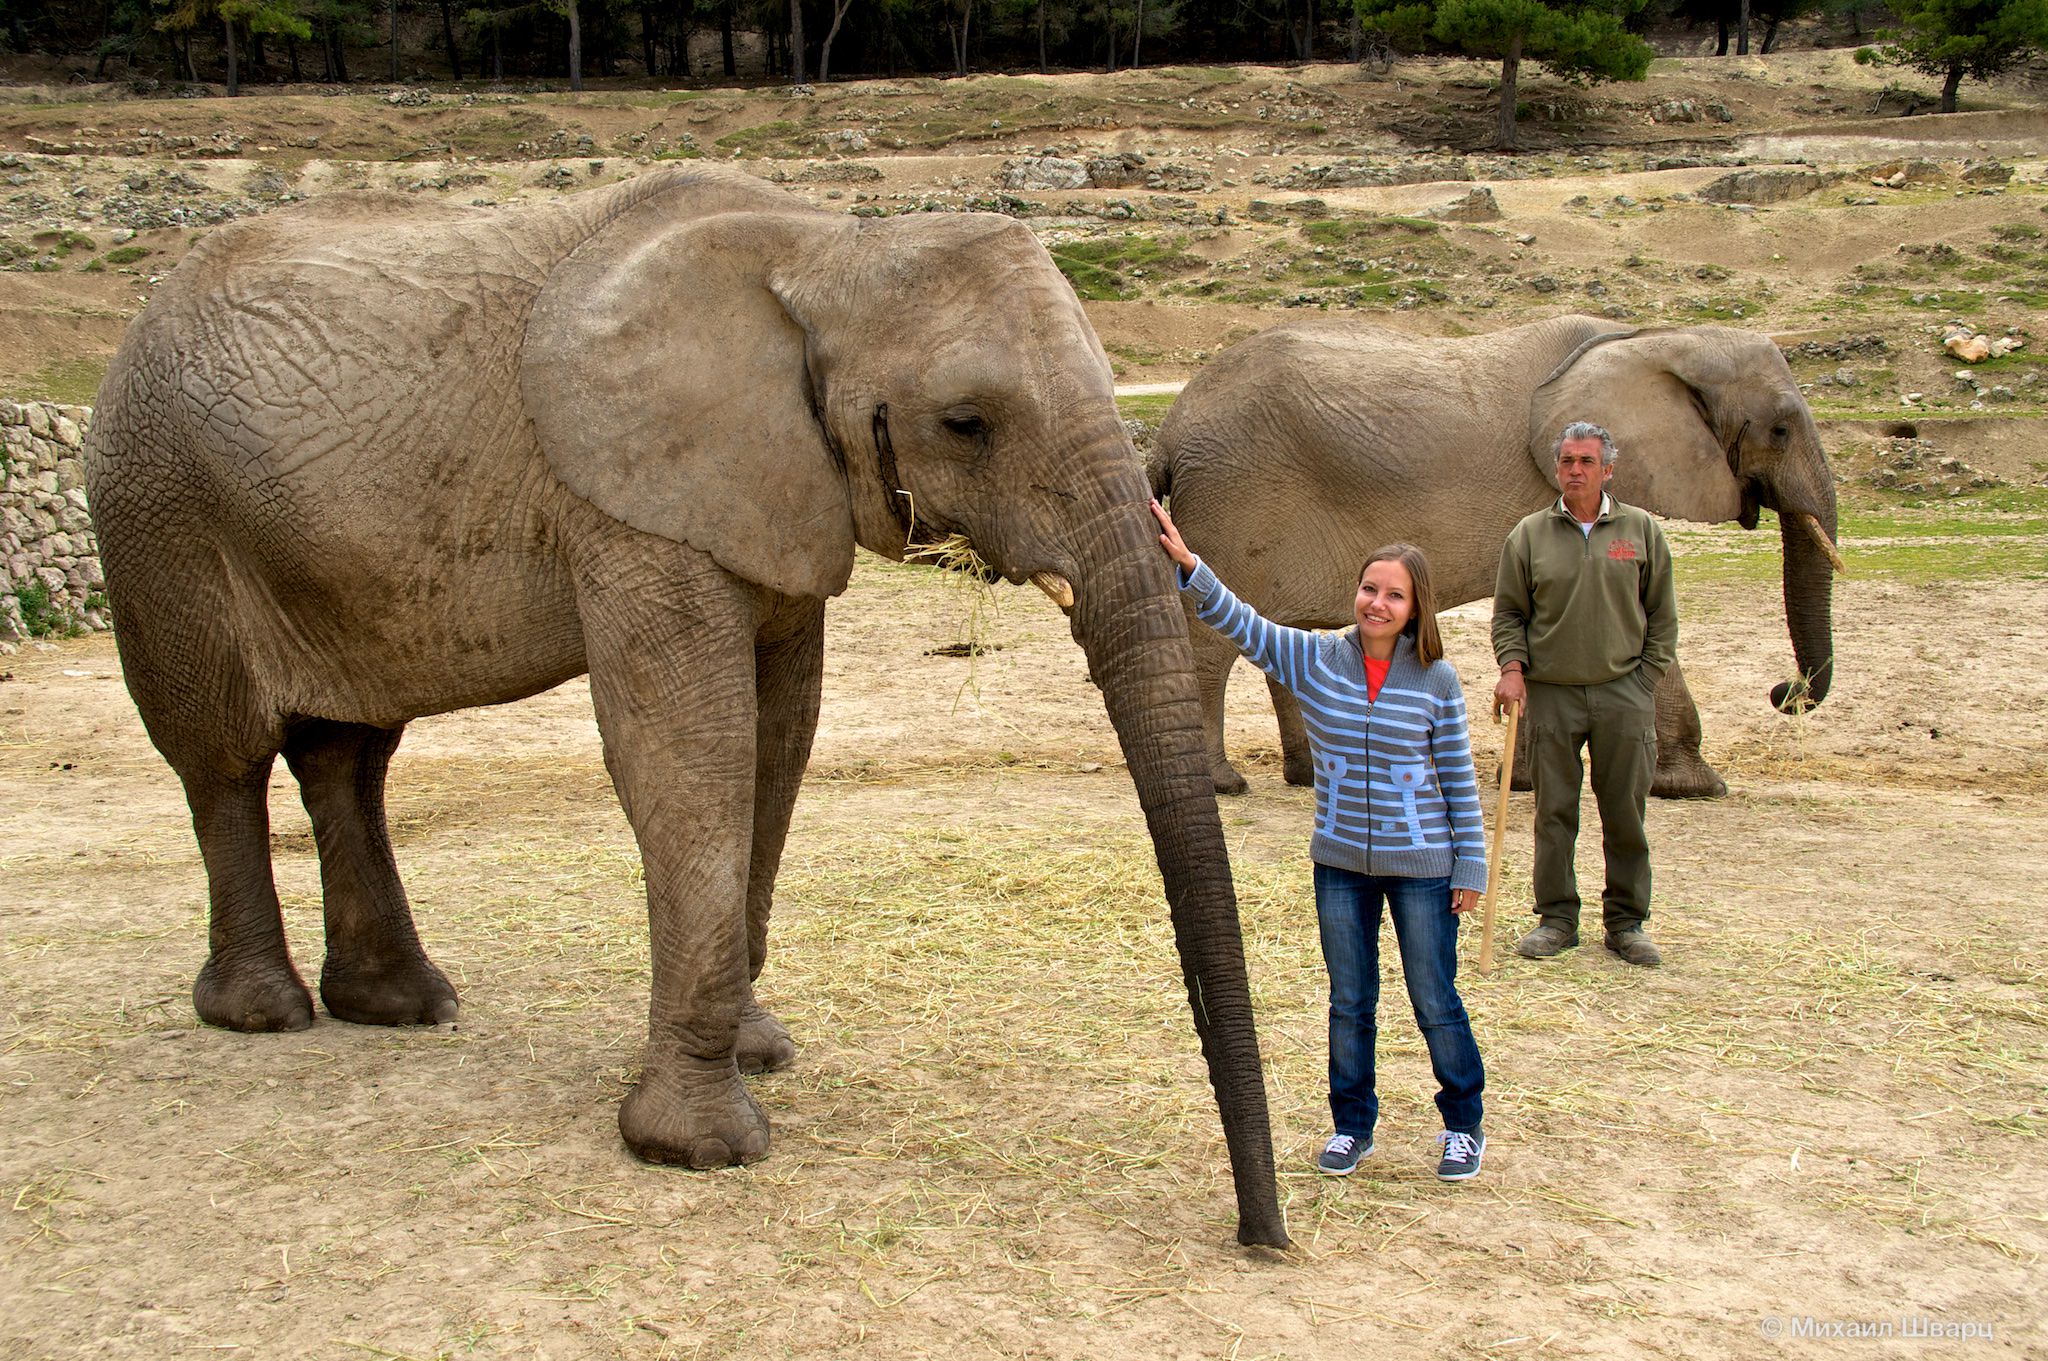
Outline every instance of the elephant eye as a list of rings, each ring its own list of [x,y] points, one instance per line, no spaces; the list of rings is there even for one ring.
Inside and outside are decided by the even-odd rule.
[[[942,418],[942,424],[951,432],[966,439],[978,439],[986,432],[986,427],[980,415],[969,413],[948,415]]]

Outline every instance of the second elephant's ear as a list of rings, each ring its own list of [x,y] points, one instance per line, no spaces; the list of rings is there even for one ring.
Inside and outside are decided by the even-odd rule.
[[[1733,519],[1742,511],[1742,491],[1717,431],[1708,387],[1694,370],[1698,339],[1684,330],[1650,329],[1598,335],[1584,342],[1532,395],[1529,449],[1545,478],[1554,477],[1550,450],[1564,426],[1574,421],[1589,421],[1610,431],[1619,452],[1612,487],[1616,499],[1671,517],[1713,524]]]
[[[854,537],[845,478],[817,416],[805,332],[767,284],[774,262],[810,224],[769,214],[732,213],[680,222],[656,200],[624,215],[577,249],[555,269],[535,301],[521,356],[521,392],[550,468],[568,489],[632,528],[690,544],[741,577],[784,593],[821,597],[842,591],[852,568]]]

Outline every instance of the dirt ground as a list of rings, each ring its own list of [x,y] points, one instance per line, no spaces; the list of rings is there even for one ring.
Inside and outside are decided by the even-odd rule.
[[[1321,976],[1306,876],[1307,793],[1283,787],[1261,686],[1235,684],[1232,736],[1255,788],[1223,809],[1238,871],[1295,1253],[1282,1260],[1237,1249],[1222,1146],[1187,1023],[1138,812],[1097,699],[1056,611],[1026,590],[985,598],[927,571],[868,562],[833,611],[823,731],[791,844],[764,993],[804,1046],[794,1069],[755,1081],[778,1141],[758,1167],[704,1175],[640,1166],[618,1144],[613,1114],[644,1033],[646,951],[635,856],[603,774],[586,687],[414,724],[391,777],[394,831],[427,946],[464,992],[455,1029],[387,1032],[322,1019],[306,1033],[252,1038],[199,1027],[188,990],[204,952],[203,879],[178,788],[141,733],[108,639],[42,644],[7,660],[0,727],[3,1030],[0,1034],[0,1345],[10,1356],[152,1357],[198,1349],[323,1356],[1775,1356],[1771,1327],[1921,1317],[1990,1331],[1969,1355],[2039,1355],[2047,957],[2033,930],[2048,857],[2044,589],[2040,576],[1943,587],[1850,578],[1837,604],[1843,663],[1830,702],[1798,722],[1769,713],[1763,694],[1788,663],[1779,612],[1685,570],[1715,552],[1774,550],[1728,529],[1683,532],[1685,656],[1729,798],[1653,808],[1664,970],[1635,972],[1591,946],[1548,966],[1516,960],[1464,984],[1490,1071],[1486,1173],[1463,1187],[1433,1180],[1428,1065],[1389,973],[1380,1150],[1355,1178],[1331,1182],[1308,1168],[1324,1129]],[[317,862],[284,776],[273,795],[276,868],[301,971],[318,973]],[[1522,926],[1528,806],[1512,803],[1502,933]],[[1453,656],[1480,703],[1485,621],[1470,607],[1448,621]],[[971,663],[926,653],[973,638],[985,651]],[[1856,1354],[1925,1355],[1902,1335]],[[1499,738],[1479,724],[1482,766]]]
[[[1595,277],[1645,321],[1708,286],[1760,304],[1738,323],[1826,339],[1875,328],[1891,345],[1829,425],[1847,506],[1833,695],[1801,720],[1772,714],[1765,695],[1790,667],[1770,533],[1676,525],[1686,666],[1728,798],[1652,807],[1662,970],[1632,971],[1595,946],[1480,977],[1469,933],[1463,984],[1489,1070],[1486,1172],[1461,1187],[1435,1181],[1428,1063],[1393,969],[1385,977],[1379,1152],[1348,1181],[1311,1170],[1326,1125],[1324,988],[1305,861],[1310,795],[1284,787],[1264,689],[1244,667],[1232,687],[1231,744],[1253,792],[1223,805],[1246,929],[1293,1254],[1238,1249],[1226,1166],[1135,797],[1065,621],[1042,597],[865,559],[830,617],[824,721],[786,859],[763,994],[802,1046],[790,1071],[751,1080],[776,1129],[766,1162],[712,1174],[642,1166],[620,1145],[614,1117],[644,1039],[648,953],[637,856],[604,774],[586,686],[413,724],[391,775],[392,830],[427,948],[463,992],[458,1025],[390,1032],[321,1019],[301,1034],[244,1037],[199,1026],[188,993],[206,949],[205,884],[181,792],[144,737],[107,637],[32,643],[0,664],[0,1353],[10,1357],[1011,1357],[1080,1358],[2031,1356],[2048,1354],[2039,1278],[2048,1239],[2048,953],[2034,933],[2048,862],[2048,580],[2039,387],[1990,418],[1923,431],[2022,500],[1912,506],[1870,489],[1903,388],[1960,409],[1933,326],[1954,301],[1913,302],[1898,246],[2005,241],[1998,229],[2045,222],[2039,101],[2021,81],[1953,119],[1867,120],[1883,78],[1832,52],[1741,62],[1661,61],[1647,88],[1528,86],[1535,152],[1490,177],[1505,218],[1456,228],[1444,303],[1383,315],[1438,335],[1598,304]],[[1130,189],[1062,194],[1040,233],[1177,232],[1205,263],[1265,270],[1304,242],[1250,209],[1300,166],[1461,153],[1487,126],[1471,67],[1401,68],[1381,79],[1331,68],[830,86],[801,114],[783,93],[622,93],[392,106],[361,92],[203,101],[0,89],[1,232],[23,242],[92,204],[91,248],[0,274],[0,392],[91,382],[150,286],[219,212],[364,182],[453,198],[518,198],[633,172],[652,140],[734,148],[818,203],[961,206],[1023,149],[1133,150],[1201,172],[1185,208]],[[1749,214],[1676,199],[1660,214],[1614,204],[1694,190],[1750,155],[1850,168],[1916,154],[2014,165],[2006,194],[1860,184]],[[1146,281],[1089,311],[1126,378],[1179,379],[1232,339],[1294,314],[1278,302],[1197,301]],[[318,863],[294,787],[280,770],[272,800],[275,869],[300,972],[321,966]],[[1465,192],[1465,183],[1313,190],[1340,214],[1411,213]],[[1500,934],[1526,924],[1529,804],[1510,802]],[[186,219],[138,232],[148,256],[95,271],[122,199]],[[1462,608],[1445,631],[1475,709],[1489,674],[1483,609]],[[2036,326],[2039,297],[1976,280],[1981,322]],[[1644,110],[1677,99],[1727,105],[1730,124],[1665,126]],[[859,162],[816,150],[818,130],[871,128]],[[1885,300],[1840,307],[1858,266],[1887,270]],[[1121,197],[1156,215],[1129,225],[1089,214]],[[1645,170],[1662,144],[1702,166]],[[1476,723],[1482,770],[1500,738]]]

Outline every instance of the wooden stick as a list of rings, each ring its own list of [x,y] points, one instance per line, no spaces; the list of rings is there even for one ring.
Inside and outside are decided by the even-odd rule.
[[[1482,933],[1478,969],[1483,974],[1491,973],[1495,967],[1493,944],[1496,899],[1504,850],[1509,796],[1514,764],[1521,706],[1518,702],[1508,710],[1505,746],[1500,769],[1500,784],[1495,823],[1493,851],[1489,858],[1489,871],[1482,909]],[[1497,711],[1494,716],[1496,726],[1502,721]]]

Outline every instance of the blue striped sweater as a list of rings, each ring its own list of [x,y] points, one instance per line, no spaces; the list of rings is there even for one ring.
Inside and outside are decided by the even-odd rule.
[[[1410,639],[1402,636],[1377,700],[1370,701],[1356,627],[1337,632],[1307,631],[1276,625],[1236,598],[1201,561],[1180,583],[1202,622],[1219,631],[1298,699],[1315,762],[1316,822],[1310,852],[1315,862],[1379,877],[1451,878],[1452,887],[1485,890],[1487,871],[1484,829],[1461,685],[1448,660],[1421,667]]]

